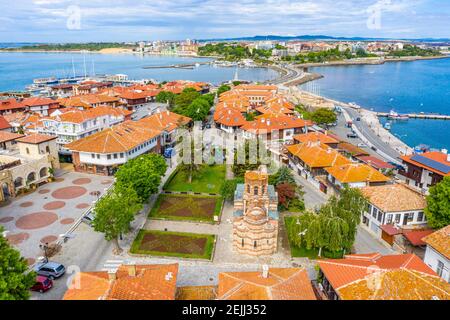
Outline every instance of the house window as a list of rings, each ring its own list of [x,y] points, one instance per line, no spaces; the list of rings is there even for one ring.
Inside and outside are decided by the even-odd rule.
[[[120,153],[120,158],[124,158],[124,153]]]
[[[97,155],[97,159],[100,159],[100,155],[98,153]]]
[[[30,152],[28,146],[26,149],[26,153],[29,154]]]
[[[406,221],[411,222],[414,220],[414,213],[409,213],[408,216],[408,220]]]
[[[94,159],[95,158],[95,154],[91,154],[91,158]]]
[[[46,146],[46,152],[49,153],[50,153],[50,149],[49,146]]]
[[[254,248],[258,247],[257,246],[257,241],[254,241]]]
[[[402,214],[396,214],[395,217],[395,223],[398,224],[400,223],[401,215]]]
[[[373,209],[372,214],[373,218],[377,218],[378,211],[377,208],[373,207]]]
[[[444,263],[442,261],[438,260],[437,268],[436,272],[440,278],[441,276],[442,278],[442,274],[444,269]]]
[[[251,185],[247,185],[247,193],[249,193],[251,192],[250,189],[251,191],[250,186]]]
[[[254,195],[258,195],[258,188],[256,185],[254,188]]]
[[[112,159],[111,158],[111,154],[108,154],[107,157],[108,160]]]
[[[418,220],[418,222],[422,222],[423,221],[424,213],[425,212],[418,212],[417,222]]]
[[[387,214],[386,217],[387,221],[386,223],[388,224],[392,224],[393,216],[392,214]]]
[[[114,155],[114,159],[117,159],[118,158],[118,154],[116,152]]]
[[[242,239],[241,244],[243,248],[244,246],[244,239]]]
[[[378,211],[378,216],[377,220],[380,222],[382,222],[383,211],[382,213],[382,211]]]

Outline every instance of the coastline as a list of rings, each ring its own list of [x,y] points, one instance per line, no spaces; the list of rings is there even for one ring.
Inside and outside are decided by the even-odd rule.
[[[307,68],[312,67],[342,66],[363,65],[382,65],[386,63],[393,62],[411,62],[415,61],[428,60],[445,59],[450,58],[450,55],[443,55],[441,56],[428,56],[430,57],[413,56],[393,58],[370,58],[356,59],[337,61],[318,63],[312,63],[294,64],[295,66]]]

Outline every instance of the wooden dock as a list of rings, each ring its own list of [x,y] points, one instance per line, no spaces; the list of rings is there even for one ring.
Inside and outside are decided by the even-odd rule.
[[[434,114],[426,114],[422,113],[416,114],[418,113],[413,113],[411,114],[401,114],[403,115],[407,115],[409,118],[414,119],[424,119],[443,120],[450,120],[450,115]],[[378,112],[377,115],[379,117],[389,117],[390,114],[388,113]]]

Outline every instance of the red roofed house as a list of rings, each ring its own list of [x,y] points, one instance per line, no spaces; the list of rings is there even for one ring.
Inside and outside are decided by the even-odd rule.
[[[383,256],[378,253],[348,255],[341,259],[319,260],[318,263],[320,268],[319,275],[320,286],[318,286],[328,299],[333,300],[450,300],[450,285],[442,279],[418,257],[412,254],[394,255]]]
[[[25,105],[13,98],[8,98],[10,99],[0,99],[0,115],[8,114],[25,111],[27,108]]]
[[[440,182],[445,176],[450,176],[450,155],[447,150],[443,150],[440,152],[436,151],[430,152],[426,152],[422,154],[415,154],[401,157],[405,166],[407,167],[407,171],[399,171],[399,174],[403,175],[406,179],[406,183],[412,186],[419,188],[424,192],[428,192],[429,188]]]
[[[0,132],[3,131],[11,132],[12,131],[12,127],[10,123],[4,117],[0,115]]]
[[[23,99],[22,104],[26,106],[29,111],[33,113],[38,113],[45,116],[49,115],[54,111],[59,108],[59,102],[56,101],[48,98],[36,97],[30,97],[32,98]]]

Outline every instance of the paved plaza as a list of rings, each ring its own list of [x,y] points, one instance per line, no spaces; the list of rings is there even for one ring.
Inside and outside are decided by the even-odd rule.
[[[46,243],[52,243],[58,240],[59,235],[66,233],[71,227],[92,204],[98,198],[98,194],[103,194],[112,183],[113,179],[109,177],[96,176],[72,172],[62,171],[53,182],[42,185],[32,193],[12,199],[10,204],[0,208],[0,223],[7,232],[7,238],[12,245],[19,249],[23,257],[27,259],[29,265],[33,264],[39,256],[44,255],[38,245]]]

